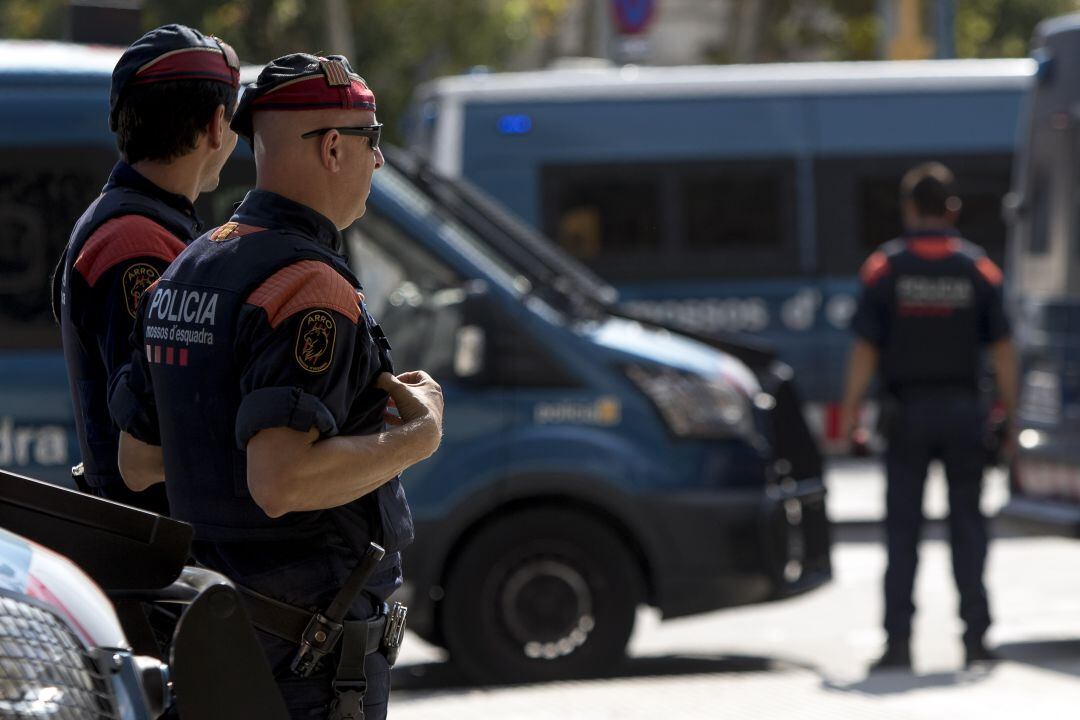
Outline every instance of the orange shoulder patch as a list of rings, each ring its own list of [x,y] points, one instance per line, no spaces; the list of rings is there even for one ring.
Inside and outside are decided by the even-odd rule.
[[[976,268],[983,277],[993,286],[1000,286],[1003,281],[1003,274],[999,267],[988,257],[984,256],[975,261]]]
[[[302,311],[317,308],[335,311],[347,317],[355,324],[360,318],[359,296],[355,288],[329,265],[315,260],[303,260],[281,269],[261,284],[248,298],[248,303],[264,309],[271,327],[275,328],[290,317]]]
[[[186,246],[182,241],[152,220],[143,216],[128,215],[109,220],[94,232],[86,242],[74,264],[74,269],[82,275],[90,286],[94,286],[103,274],[120,263],[134,258],[157,258],[170,263]]]
[[[889,262],[888,257],[883,251],[876,251],[865,261],[860,271],[860,276],[861,280],[865,286],[871,286],[875,284],[889,272]]]
[[[228,222],[215,229],[210,235],[209,239],[213,242],[222,242],[239,238],[245,235],[263,231],[266,228],[233,222]]]

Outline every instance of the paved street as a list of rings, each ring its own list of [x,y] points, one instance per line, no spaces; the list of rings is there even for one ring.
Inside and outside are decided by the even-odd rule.
[[[988,579],[996,622],[990,637],[1006,660],[987,670],[963,671],[956,595],[951,578],[948,549],[940,522],[928,528],[918,580],[914,650],[916,674],[886,673],[867,678],[866,667],[882,644],[880,582],[885,560],[878,527],[867,521],[880,512],[881,478],[868,465],[848,463],[835,472],[836,511],[848,516],[837,528],[834,582],[826,588],[794,600],[661,623],[652,611],[642,611],[627,662],[614,679],[503,688],[477,688],[464,685],[437,650],[412,637],[397,675],[393,714],[394,720],[458,718],[864,718],[965,719],[1075,717],[1080,704],[1080,540],[1009,535],[1002,526],[991,554]],[[987,502],[999,505],[1004,496],[999,475],[990,481]],[[931,517],[938,516],[933,491],[928,501]]]

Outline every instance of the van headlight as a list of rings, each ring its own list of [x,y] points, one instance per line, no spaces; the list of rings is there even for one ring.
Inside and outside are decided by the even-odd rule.
[[[750,399],[736,387],[722,378],[709,378],[693,373],[677,371],[669,368],[647,368],[635,365],[624,367],[627,375],[654,404],[672,432],[678,437],[709,439],[750,436],[754,431],[754,419]]]

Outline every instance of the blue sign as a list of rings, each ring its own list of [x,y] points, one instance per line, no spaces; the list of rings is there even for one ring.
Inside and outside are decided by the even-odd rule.
[[[613,6],[616,25],[620,33],[624,35],[633,35],[643,33],[651,22],[655,13],[656,0],[613,0]]]

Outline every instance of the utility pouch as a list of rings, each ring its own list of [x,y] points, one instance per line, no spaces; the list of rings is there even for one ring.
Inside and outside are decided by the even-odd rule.
[[[406,626],[408,607],[396,601],[387,613],[386,627],[381,644],[381,650],[392,668],[395,664],[401,647]]]

